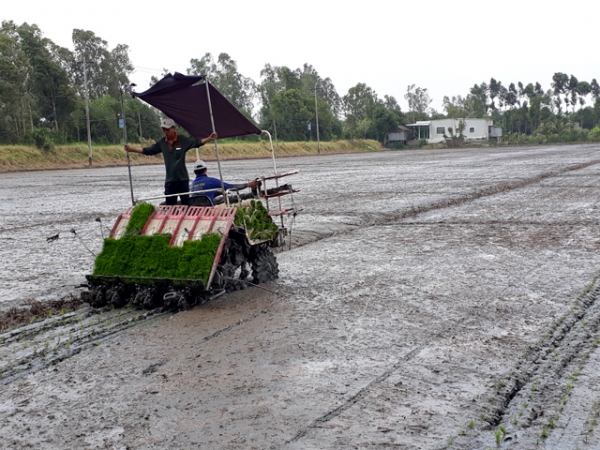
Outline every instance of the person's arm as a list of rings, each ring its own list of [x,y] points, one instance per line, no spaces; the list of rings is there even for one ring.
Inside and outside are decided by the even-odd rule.
[[[126,144],[124,148],[126,152],[139,153],[143,153],[143,149],[141,148],[136,148]]]
[[[161,152],[160,146],[156,143],[151,146],[152,147],[145,148],[133,147],[127,144],[125,146],[125,151],[128,152],[138,153],[148,155],[153,155],[157,154]]]
[[[207,143],[218,139],[218,137],[217,133],[213,133],[207,137],[200,139],[196,139],[193,143],[188,149],[195,148],[205,145]]]

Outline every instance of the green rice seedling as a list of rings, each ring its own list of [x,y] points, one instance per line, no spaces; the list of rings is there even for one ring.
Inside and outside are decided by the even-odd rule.
[[[528,403],[527,402],[523,402],[522,404],[523,408],[527,408],[528,407]]]
[[[524,412],[520,411],[517,413],[519,418],[520,417],[521,417],[523,413]]]
[[[503,433],[501,434],[506,435],[507,433],[507,432],[504,426],[500,425],[499,424],[498,429]]]
[[[45,349],[47,350],[48,349],[50,344],[48,343],[50,342],[46,342],[45,345]]]
[[[500,430],[498,429],[496,429],[494,433],[495,437],[495,441],[498,446],[500,443],[501,438],[502,434]]]
[[[550,429],[555,429],[555,425],[556,426],[553,418],[550,418],[548,426],[549,424]]]
[[[453,445],[453,440],[451,437],[448,441],[448,445]]]
[[[461,430],[459,433],[459,435],[464,436],[467,434],[466,431],[467,430]]]
[[[542,428],[541,437],[543,438],[547,438],[548,434],[546,428],[544,428],[546,427]]]
[[[65,349],[69,349],[70,347],[70,343],[66,343],[65,347],[67,348]]]
[[[472,419],[469,424],[469,428],[473,429],[475,425],[475,423]]]
[[[517,417],[514,417],[513,421],[513,425],[517,425],[518,422]]]

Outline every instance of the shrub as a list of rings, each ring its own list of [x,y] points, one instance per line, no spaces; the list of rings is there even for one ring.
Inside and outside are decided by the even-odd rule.
[[[36,128],[30,133],[36,147],[41,150],[47,151],[51,151],[54,147],[52,140],[51,131],[47,128]]]
[[[600,126],[598,125],[591,130],[589,132],[587,137],[588,141],[596,142],[600,142]]]

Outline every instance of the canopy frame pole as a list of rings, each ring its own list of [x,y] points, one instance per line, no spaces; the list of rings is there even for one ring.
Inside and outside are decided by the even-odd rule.
[[[211,100],[209,89],[208,77],[205,76],[205,82],[209,109],[213,133],[216,133],[216,131]],[[224,193],[225,191],[224,183],[223,179],[221,167],[219,151],[218,144],[218,140],[214,140],[218,169],[221,183],[221,187]],[[224,195],[227,207],[231,206],[230,205],[228,195]]]
[[[124,90],[120,89],[120,96],[122,113],[123,127],[123,135],[124,145],[127,145],[127,131],[126,124],[125,111],[123,95],[123,91]],[[132,206],[135,206],[135,201],[133,191],[132,179],[131,170],[130,157],[129,152],[126,152],[127,158],[127,163],[129,179],[131,198],[132,202]]]
[[[277,175],[277,169],[276,165],[274,148],[272,138],[270,133],[266,130],[262,130],[262,133],[266,134],[268,137],[270,142],[270,146],[273,163],[274,173],[274,175]],[[282,208],[283,210],[281,197],[278,197],[279,209],[281,212]],[[279,187],[279,179],[276,177],[275,179],[276,187]],[[284,221],[283,216],[282,214],[281,219],[282,229],[284,226]],[[266,185],[264,188],[266,194]],[[268,204],[268,197],[267,199],[267,206]]]

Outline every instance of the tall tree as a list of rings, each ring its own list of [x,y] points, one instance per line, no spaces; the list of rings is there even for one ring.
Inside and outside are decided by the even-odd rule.
[[[119,44],[112,50],[108,49],[108,42],[97,36],[93,32],[74,28],[72,35],[74,47],[73,72],[76,86],[83,86],[84,76],[84,60],[86,64],[89,94],[91,98],[101,98],[107,93],[115,98],[119,97],[121,89],[129,83],[128,75],[134,70],[128,55],[128,46]]]
[[[343,109],[346,119],[346,121],[350,128],[354,127],[362,120],[367,119],[371,119],[375,107],[378,102],[377,94],[374,90],[363,83],[358,83],[357,85],[349,89],[348,93],[342,99]]]
[[[433,102],[429,95],[427,88],[416,87],[416,85],[412,84],[407,87],[407,92],[404,97],[407,101],[409,105],[409,112],[414,112],[420,115],[426,115],[429,111],[430,104]]]
[[[561,114],[562,100],[563,102],[561,95],[565,94],[568,89],[569,77],[565,73],[557,72],[552,76],[552,86],[554,97],[554,103],[558,110],[558,114]]]
[[[255,82],[239,73],[236,61],[231,58],[227,53],[220,53],[215,61],[210,53],[206,53],[202,58],[190,60],[191,67],[187,69],[187,74],[207,75],[210,82],[236,107],[251,116],[253,109],[253,101],[256,90]]]
[[[33,90],[40,108],[39,112],[43,118],[54,124],[55,133],[59,133],[59,122],[66,120],[75,107],[76,101],[76,96],[67,73],[58,62],[54,61],[52,51],[53,43],[42,35],[41,30],[35,25],[22,24],[17,30],[21,40],[21,45],[32,66],[33,72],[32,80],[33,84]]]
[[[34,119],[33,114],[36,108],[35,99],[32,93],[32,85],[33,69],[26,54],[20,44],[20,37],[17,32],[18,28],[12,21],[3,21],[0,33],[0,134],[5,142],[16,143],[22,140],[26,131],[32,131]]]

